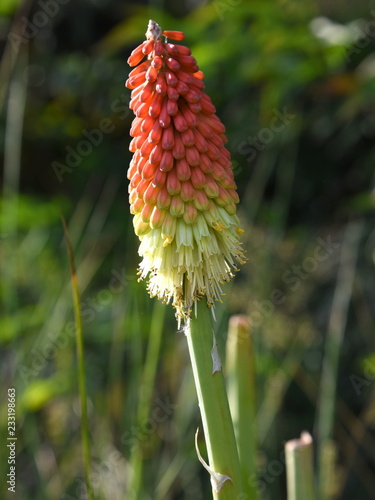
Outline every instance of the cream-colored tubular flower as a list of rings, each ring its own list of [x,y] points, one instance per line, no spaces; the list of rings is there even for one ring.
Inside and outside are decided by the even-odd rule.
[[[130,134],[133,138],[129,150],[134,153],[128,172],[131,210],[135,231],[140,240],[139,254],[143,259],[140,265],[140,279],[149,276],[148,289],[150,294],[168,303],[172,298],[178,319],[189,316],[194,301],[206,296],[209,307],[221,300],[223,283],[231,281],[237,262],[242,263],[246,260],[238,238],[242,233],[236,213],[238,199],[229,152],[224,145],[227,141],[223,124],[215,114],[215,108],[204,90],[203,75],[188,47],[168,42],[167,38],[181,41],[185,34],[174,31],[163,31],[154,21],[150,21],[146,35],[147,40],[134,50],[128,60],[129,66],[134,66],[125,85],[132,90],[130,107],[135,115]]]

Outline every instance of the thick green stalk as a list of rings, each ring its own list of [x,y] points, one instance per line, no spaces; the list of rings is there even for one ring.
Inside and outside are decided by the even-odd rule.
[[[197,315],[194,311],[186,331],[188,346],[198,398],[207,449],[210,469],[218,474],[230,477],[221,486],[213,487],[213,498],[223,500],[237,500],[244,499],[240,467],[234,432],[229,408],[221,365],[217,363],[219,359],[213,332],[209,310],[203,300],[197,303]],[[211,482],[213,477],[211,472]],[[214,490],[219,488],[219,492]]]
[[[314,481],[313,464],[313,442],[310,434],[306,432],[301,434],[301,438],[288,441],[285,445],[286,466],[287,478],[287,496],[288,500],[316,500]]]
[[[226,378],[229,403],[237,442],[244,492],[248,498],[258,500],[257,484],[256,457],[257,437],[255,422],[256,411],[255,400],[255,359],[250,329],[250,324],[248,318],[242,315],[231,316],[229,323],[228,339],[226,345]]]
[[[78,379],[80,399],[81,415],[81,433],[83,453],[85,481],[88,497],[89,500],[95,500],[90,478],[91,456],[89,430],[87,411],[87,398],[85,372],[84,357],[83,334],[80,296],[77,277],[74,260],[74,256],[67,226],[63,215],[62,220],[68,252],[71,274],[72,290],[73,298],[76,333],[76,346],[78,370]]]

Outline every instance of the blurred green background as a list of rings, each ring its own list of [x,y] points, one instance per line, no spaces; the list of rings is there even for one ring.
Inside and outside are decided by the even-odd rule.
[[[257,363],[257,404],[258,476],[248,479],[258,486],[264,500],[286,499],[284,443],[308,429],[327,460],[316,465],[328,474],[327,499],[371,500],[375,490],[375,392],[374,289],[375,29],[375,2],[342,0],[244,0],[127,2],[119,0],[0,0],[0,129],[0,148],[3,158],[1,206],[1,316],[0,323],[1,423],[0,471],[2,498],[15,498],[7,491],[6,404],[8,387],[17,388],[17,500],[85,499],[80,441],[80,424],[70,275],[59,212],[67,218],[73,243],[81,291],[93,464],[92,479],[98,499],[195,500],[211,498],[207,474],[198,462],[193,439],[200,420],[184,334],[178,331],[172,309],[148,298],[145,284],[137,283],[138,246],[128,209],[126,170],[131,157],[128,148],[132,113],[127,109],[130,93],[123,85],[129,71],[125,59],[142,40],[150,17],[166,29],[181,30],[206,76],[206,87],[226,128],[241,200],[239,208],[249,260],[226,290],[226,300],[218,307],[215,327],[220,348],[224,352],[228,320],[231,314],[244,313],[250,316]],[[144,467],[139,492],[126,491],[135,455]],[[151,408],[145,414],[138,408],[148,390],[151,394]],[[146,374],[151,358],[156,364],[156,379]],[[202,435],[200,449],[205,454]]]

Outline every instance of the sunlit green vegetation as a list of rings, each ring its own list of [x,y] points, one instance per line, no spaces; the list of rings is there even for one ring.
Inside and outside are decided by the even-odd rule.
[[[60,214],[66,217],[71,235],[81,293],[93,483],[97,500],[121,499],[160,500],[204,500],[210,498],[209,478],[196,457],[193,438],[200,419],[184,333],[178,332],[172,309],[148,298],[145,283],[137,283],[138,246],[128,208],[126,171],[131,155],[128,149],[132,113],[128,109],[130,91],[123,87],[129,69],[125,62],[131,50],[143,40],[148,20],[153,18],[166,29],[182,30],[206,78],[206,88],[226,126],[241,202],[239,209],[249,261],[226,289],[225,303],[217,308],[215,325],[220,352],[224,355],[229,316],[240,313],[249,315],[256,355],[258,476],[248,479],[257,485],[263,500],[286,499],[284,443],[308,429],[317,447],[316,475],[327,476],[326,499],[371,500],[375,486],[374,382],[375,376],[374,258],[375,14],[370,2],[299,0],[229,0],[202,2],[151,2],[147,6],[110,0],[24,2],[7,0],[0,5],[1,64],[0,69],[0,147],[3,157],[1,208],[1,313],[0,322],[1,424],[0,471],[2,498],[14,498],[7,490],[6,403],[8,387],[16,388],[17,424],[17,500],[85,499],[75,347],[75,330],[69,266]],[[141,480],[130,483],[134,465]],[[54,15],[40,5],[55,5]],[[200,451],[205,457],[204,440],[200,434]],[[137,491],[125,492],[131,483]]]

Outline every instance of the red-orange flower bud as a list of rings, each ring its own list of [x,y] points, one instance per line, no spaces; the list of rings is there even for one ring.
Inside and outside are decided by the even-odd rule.
[[[133,68],[125,85],[132,90],[130,106],[136,117],[133,122],[130,133],[133,138],[128,149],[134,154],[128,170],[129,186],[129,198],[135,231],[141,241],[139,252],[143,259],[140,265],[141,280],[149,275],[149,293],[167,301],[172,300],[179,319],[189,315],[194,301],[205,295],[209,305],[220,299],[222,283],[232,279],[231,266],[235,267],[234,261],[244,262],[244,256],[238,238],[241,231],[236,213],[238,199],[229,152],[224,145],[227,141],[224,126],[215,114],[215,108],[210,99],[204,92],[204,76],[188,47],[168,42],[167,38],[174,40],[183,40],[183,33],[174,31],[162,31],[155,21],[150,21],[146,35],[147,39],[131,53],[128,62]]]

